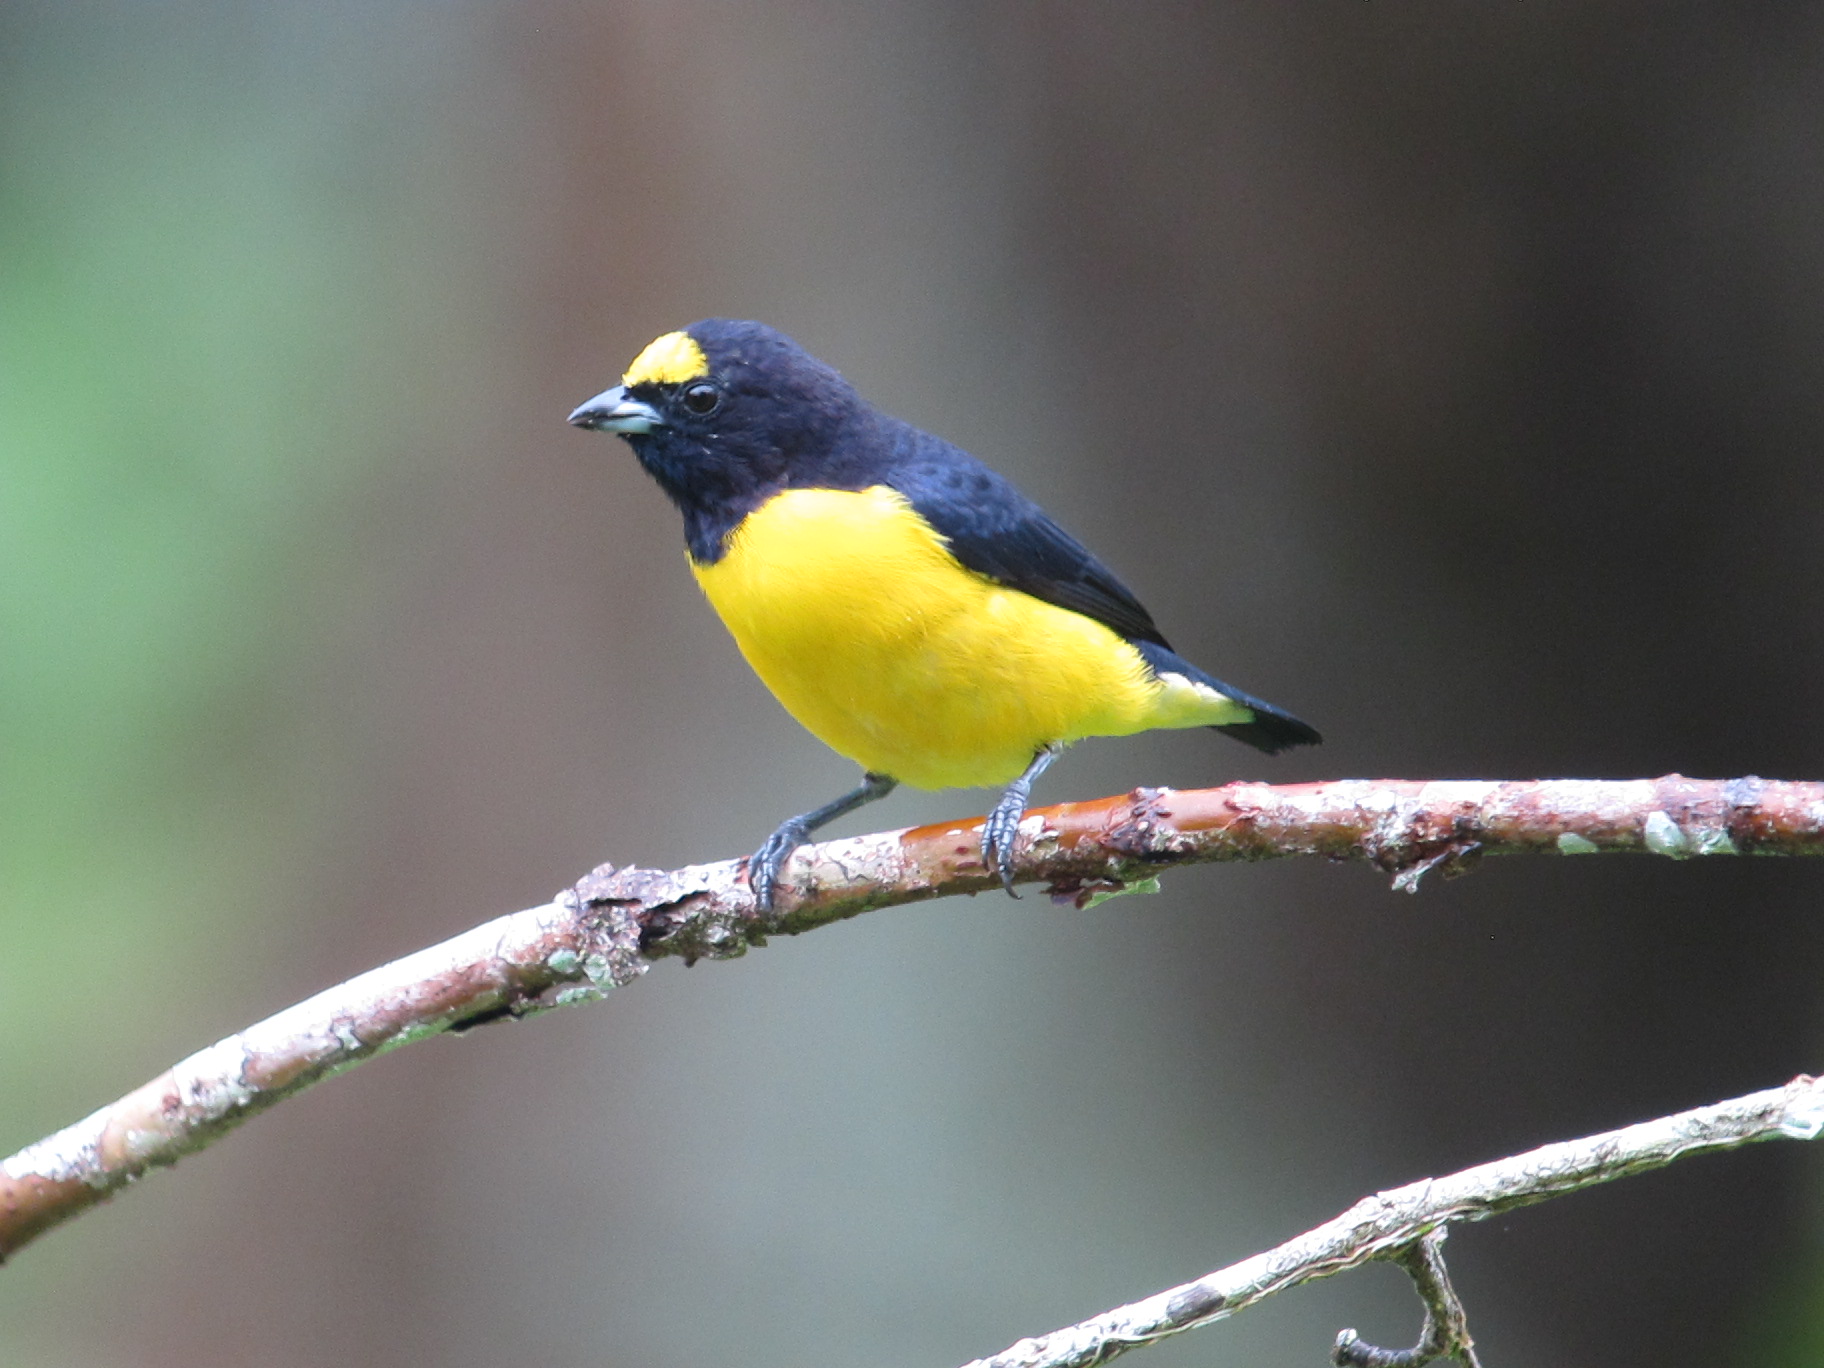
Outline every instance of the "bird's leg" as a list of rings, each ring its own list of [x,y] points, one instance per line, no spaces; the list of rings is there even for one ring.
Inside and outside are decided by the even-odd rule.
[[[830,822],[888,794],[897,786],[898,780],[883,774],[867,772],[858,788],[810,812],[791,818],[778,827],[747,863],[749,881],[760,910],[770,910],[781,867],[797,847],[804,843],[813,832]]]
[[[1062,753],[1063,745],[1054,743],[1039,749],[1024,773],[1007,788],[984,820],[981,843],[984,865],[997,873],[1009,896],[1017,898],[1013,885],[1014,848],[1032,785],[1036,779]]]

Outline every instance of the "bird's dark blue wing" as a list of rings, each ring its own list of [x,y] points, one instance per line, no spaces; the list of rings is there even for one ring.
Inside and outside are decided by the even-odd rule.
[[[1169,646],[1144,607],[1105,565],[1009,482],[960,449],[909,426],[904,429],[884,482],[908,499],[915,510],[945,538],[959,561],[971,570],[1041,600],[1097,620],[1127,639]]]

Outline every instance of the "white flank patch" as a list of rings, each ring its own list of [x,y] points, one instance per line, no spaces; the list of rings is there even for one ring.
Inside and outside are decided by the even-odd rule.
[[[1217,690],[1175,672],[1165,672],[1158,675],[1171,705],[1199,724],[1212,725],[1250,721],[1253,716],[1253,712]]]

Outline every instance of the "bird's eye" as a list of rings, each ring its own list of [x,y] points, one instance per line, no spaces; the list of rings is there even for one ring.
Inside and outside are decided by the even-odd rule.
[[[721,393],[715,384],[699,382],[688,386],[681,395],[684,406],[691,412],[698,415],[706,415],[712,412],[720,405]]]

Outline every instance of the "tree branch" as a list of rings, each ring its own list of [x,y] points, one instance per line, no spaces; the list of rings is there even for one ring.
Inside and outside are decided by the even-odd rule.
[[[1411,1251],[1456,1221],[1474,1221],[1700,1154],[1774,1138],[1813,1139],[1824,1129],[1824,1080],[1801,1075],[1788,1085],[1582,1139],[1553,1144],[1437,1179],[1427,1179],[1365,1198],[1331,1221],[1272,1249],[1191,1282],[1043,1336],[1020,1341],[999,1355],[974,1361],[965,1368],[1087,1368],[1163,1338],[1228,1317],[1279,1291],[1377,1260],[1400,1262],[1413,1274],[1428,1302],[1427,1334],[1418,1349],[1473,1354],[1454,1296],[1438,1297],[1449,1285],[1437,1263],[1437,1287],[1428,1288],[1423,1254],[1416,1272]],[[1457,1326],[1454,1345],[1433,1331],[1438,1306]],[[1399,1355],[1345,1361],[1378,1364],[1426,1362]],[[1338,1341],[1359,1344],[1350,1331]]]
[[[602,866],[553,902],[504,917],[325,991],[192,1056],[127,1096],[0,1163],[0,1259],[146,1173],[205,1146],[244,1120],[323,1078],[415,1038],[594,998],[639,976],[656,957],[730,958],[776,934],[794,934],[874,908],[999,887],[979,859],[979,818],[808,846],[789,862],[773,912],[757,912],[739,860],[663,871]],[[1824,854],[1824,784],[1757,780],[1700,781],[1674,775],[1655,780],[1525,782],[1352,780],[1273,787],[1249,782],[1193,792],[1143,788],[1127,795],[1033,811],[1021,824],[1018,879],[1045,882],[1054,899],[1084,907],[1113,894],[1150,889],[1159,870],[1177,864],[1304,855],[1366,860],[1393,874],[1395,886],[1414,892],[1425,872],[1463,873],[1483,854],[1633,851],[1674,857],[1725,854]]]

